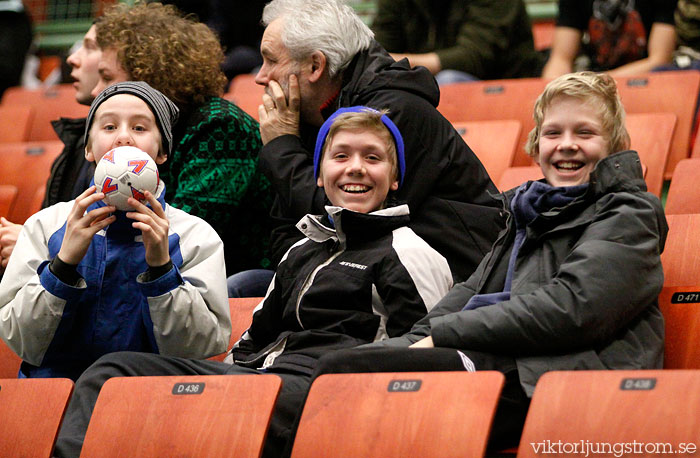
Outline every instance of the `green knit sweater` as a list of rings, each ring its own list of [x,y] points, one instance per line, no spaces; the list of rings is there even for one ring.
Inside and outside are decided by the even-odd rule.
[[[258,268],[270,268],[268,255],[269,237],[272,226],[269,214],[273,199],[269,182],[258,169],[258,153],[262,145],[257,121],[230,102],[221,98],[215,97],[190,112],[181,112],[181,119],[175,127],[172,157],[161,166],[161,176],[167,186],[166,200],[173,206],[206,220],[217,232],[224,242],[227,271],[227,275],[243,270]]]

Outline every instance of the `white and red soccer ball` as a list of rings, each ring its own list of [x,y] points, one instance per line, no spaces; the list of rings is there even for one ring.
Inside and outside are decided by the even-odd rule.
[[[94,177],[94,182],[97,188],[97,192],[103,192],[105,196],[104,201],[109,205],[113,205],[119,210],[127,211],[133,209],[127,202],[128,198],[132,197],[142,202],[146,201],[144,193],[146,189],[155,195],[159,182],[159,176],[156,163],[147,153],[135,147],[129,146],[123,146],[112,149],[103,156],[96,166]]]

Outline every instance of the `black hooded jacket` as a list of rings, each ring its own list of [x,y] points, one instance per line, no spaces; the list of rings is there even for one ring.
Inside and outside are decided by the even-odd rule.
[[[63,202],[72,200],[90,186],[90,182],[93,177],[95,164],[86,160],[84,138],[86,118],[59,118],[61,119],[52,121],[52,125],[60,140],[65,144],[61,153],[52,164],[50,175],[47,181],[46,191],[42,207],[45,208],[59,202]]]
[[[390,110],[388,115],[401,131],[405,144],[406,176],[403,184],[394,197],[408,204],[411,212],[411,228],[446,258],[456,280],[464,280],[471,274],[494,240],[504,222],[496,201],[489,194],[497,191],[481,163],[452,126],[436,109],[439,99],[439,89],[432,75],[423,67],[411,68],[406,61],[395,62],[377,42],[373,42],[369,49],[358,53],[343,72],[342,88],[334,103],[322,112],[327,119],[337,108],[358,105]],[[260,153],[260,167],[272,183],[277,195],[272,214],[279,226],[273,234],[273,248],[276,261],[300,236],[293,224],[307,213],[320,214],[326,201],[323,189],[317,187],[313,172],[313,149],[318,127],[301,123],[301,137],[290,135],[278,137],[264,146]]]

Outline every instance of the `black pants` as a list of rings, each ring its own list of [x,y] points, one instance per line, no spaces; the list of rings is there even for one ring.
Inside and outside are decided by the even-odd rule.
[[[314,374],[314,378],[325,373],[403,372],[424,371],[456,371],[468,369],[463,356],[470,360],[476,370],[494,370],[504,373],[505,381],[495,416],[489,442],[489,449],[500,450],[517,446],[519,442],[530,400],[520,385],[516,363],[513,358],[479,352],[458,350],[443,348],[370,347],[335,351],[321,358]]]
[[[119,352],[106,355],[96,362],[78,379],[56,442],[55,456],[64,457],[79,457],[89,421],[102,385],[110,378],[129,376],[209,375],[258,374],[262,372],[256,370],[210,360],[194,360],[143,353]],[[288,444],[292,438],[292,428],[305,399],[311,379],[306,374],[272,372],[282,378],[282,388],[275,406],[262,456],[278,458],[292,448]]]

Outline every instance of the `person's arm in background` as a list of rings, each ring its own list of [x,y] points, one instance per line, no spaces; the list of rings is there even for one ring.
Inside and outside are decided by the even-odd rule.
[[[434,52],[418,54],[390,53],[393,58],[398,61],[404,58],[408,59],[410,64],[412,67],[421,66],[425,67],[434,75],[440,72],[443,68],[438,54]]]
[[[673,52],[676,46],[676,33],[673,25],[665,23],[656,22],[652,26],[649,38],[648,47],[648,57],[624,65],[610,71],[609,73],[614,76],[625,76],[642,74],[650,71],[654,68],[658,66],[670,63],[672,59]]]
[[[542,78],[552,79],[562,75],[573,71],[573,62],[579,51],[582,36],[582,32],[577,29],[568,27],[558,26],[555,29],[552,47],[549,59],[545,65],[542,74]]]
[[[404,36],[402,14],[407,7],[406,2],[397,0],[380,0],[377,5],[377,11],[374,19],[372,23],[372,29],[375,34],[375,38],[391,55],[397,61],[407,57],[411,66],[424,66],[433,74],[437,74],[442,68],[440,60],[436,53],[432,52],[423,54],[413,54],[405,53],[407,46]]]
[[[458,31],[454,45],[424,53],[410,53],[401,37],[405,32],[400,29],[401,11],[397,11],[401,6],[393,6],[393,11],[387,7],[380,13],[380,5],[373,27],[378,42],[387,49],[396,60],[407,58],[412,66],[425,66],[433,75],[444,69],[458,70],[485,79],[491,74],[496,63],[511,44],[510,40],[514,28],[519,26],[523,7],[521,0],[474,0],[469,2],[468,11]],[[433,25],[439,28],[440,24]]]

